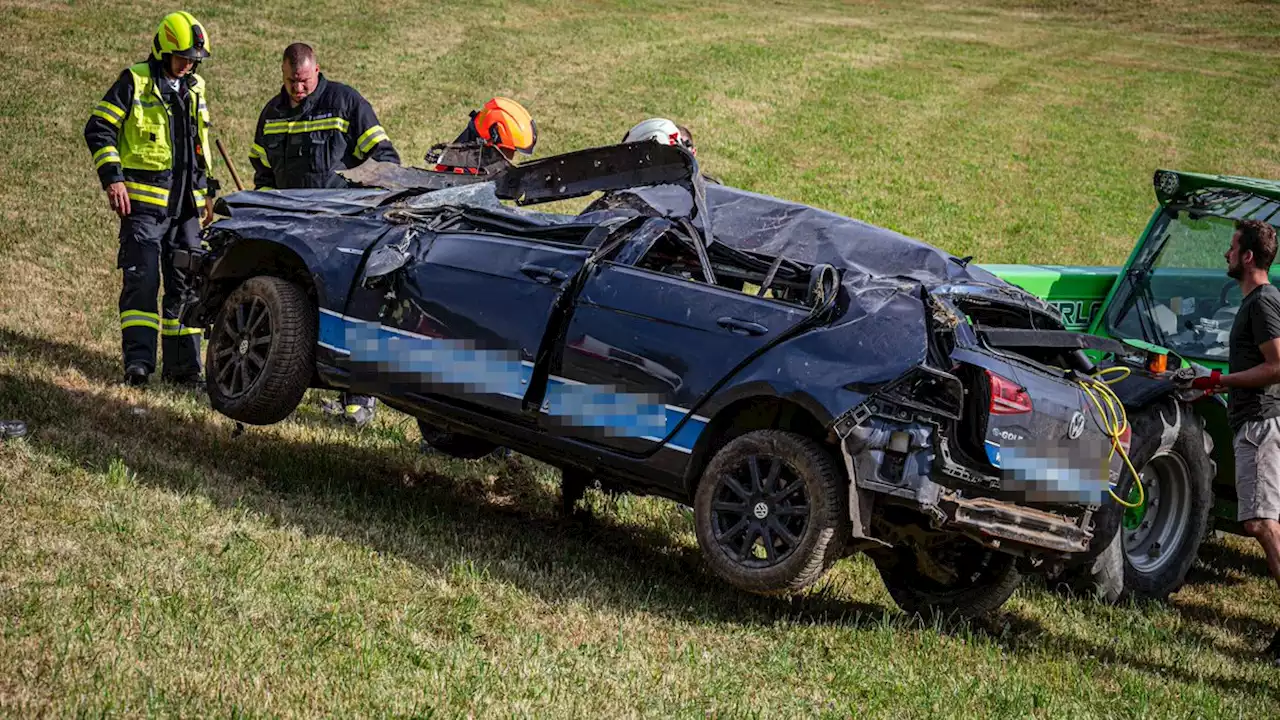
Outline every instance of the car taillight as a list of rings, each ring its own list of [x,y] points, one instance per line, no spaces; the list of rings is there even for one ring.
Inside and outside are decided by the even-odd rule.
[[[989,410],[990,414],[1001,415],[1019,414],[1031,412],[1032,408],[1032,403],[1029,396],[1023,387],[1017,383],[987,370],[987,374],[989,379],[991,396]]]

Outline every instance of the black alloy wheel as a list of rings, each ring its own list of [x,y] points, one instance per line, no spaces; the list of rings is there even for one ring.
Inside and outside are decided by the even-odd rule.
[[[270,310],[261,298],[252,295],[241,302],[223,316],[223,332],[218,335],[217,344],[212,350],[216,371],[213,379],[222,395],[229,399],[241,397],[252,387],[265,371],[272,340],[272,326]]]
[[[726,554],[746,568],[768,568],[783,562],[796,551],[808,525],[810,499],[804,482],[778,456],[764,457],[753,454],[743,457],[734,468],[716,478],[715,492],[711,507],[714,532],[717,543]]]
[[[705,560],[715,574],[737,588],[766,596],[801,592],[819,579],[843,554],[852,530],[847,509],[849,482],[826,446],[811,438],[788,431],[771,429],[749,431],[725,443],[705,466],[693,498],[696,535]]]
[[[206,386],[213,409],[233,419],[255,425],[271,424],[284,419],[296,408],[315,375],[315,354],[318,326],[316,302],[302,286],[283,278],[261,275],[244,280],[226,299],[210,330],[206,359]]]

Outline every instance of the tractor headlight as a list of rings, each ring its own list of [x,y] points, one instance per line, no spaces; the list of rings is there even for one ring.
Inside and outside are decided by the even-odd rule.
[[[1154,178],[1154,183],[1157,189],[1160,193],[1171,197],[1177,194],[1179,187],[1179,178],[1176,173],[1168,171],[1156,171]]]

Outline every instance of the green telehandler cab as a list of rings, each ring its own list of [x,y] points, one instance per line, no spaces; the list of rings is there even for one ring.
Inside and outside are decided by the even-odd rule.
[[[986,269],[1056,305],[1072,330],[1125,341],[1171,359],[1170,367],[1185,361],[1226,371],[1229,332],[1242,299],[1236,282],[1227,277],[1225,257],[1237,219],[1258,219],[1280,225],[1280,181],[1158,170],[1153,177],[1158,205],[1123,267],[1077,267],[1022,265],[984,265]],[[1182,585],[1203,539],[1214,530],[1242,534],[1242,525],[1237,521],[1231,434],[1222,397],[1209,397],[1188,403],[1167,395],[1154,397],[1137,394],[1124,400],[1134,434],[1133,460],[1140,473],[1144,490],[1141,504],[1136,491],[1128,499],[1138,506],[1125,510],[1111,553],[1123,557],[1123,588],[1113,587],[1106,593],[1113,598],[1128,595],[1162,599]]]

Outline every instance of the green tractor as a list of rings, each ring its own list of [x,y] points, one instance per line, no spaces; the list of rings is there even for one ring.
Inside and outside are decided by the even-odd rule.
[[[1226,371],[1229,332],[1242,299],[1236,282],[1226,276],[1225,256],[1237,219],[1261,219],[1280,226],[1280,182],[1159,170],[1153,176],[1158,205],[1125,265],[1118,267],[1076,267],[1021,265],[984,265],[986,269],[1058,306],[1070,330],[1121,340],[1148,350],[1154,364],[1170,362],[1170,369],[1184,361]],[[1162,600],[1182,585],[1203,540],[1214,530],[1242,534],[1242,525],[1237,522],[1232,438],[1222,397],[1207,397],[1188,404],[1168,396],[1147,400],[1139,394],[1124,398],[1134,436],[1133,460],[1144,489],[1140,504],[1136,487],[1128,499],[1137,506],[1126,510],[1110,550],[1116,579],[1107,593],[1112,599],[1128,595]]]

